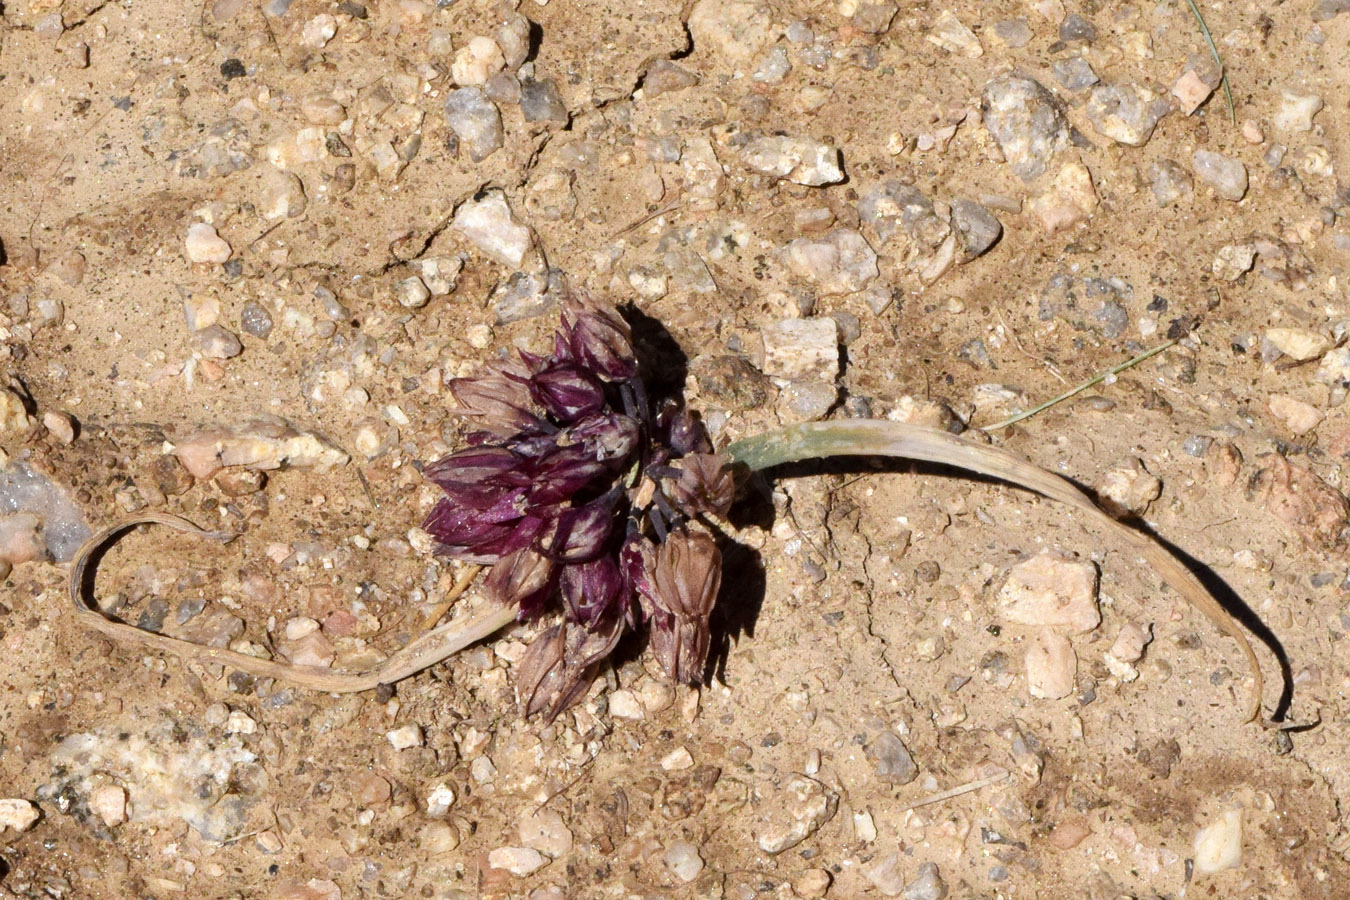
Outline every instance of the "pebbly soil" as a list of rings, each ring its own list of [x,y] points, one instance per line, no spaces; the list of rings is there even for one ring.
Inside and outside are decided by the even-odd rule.
[[[0,794],[14,828],[0,832],[0,897],[854,897],[1342,897],[1350,890],[1345,545],[1346,326],[1349,19],[1344,3],[1201,4],[1232,81],[1234,124],[1188,5],[1031,2],[915,4],[765,0],[478,2],[12,0],[0,23],[0,334],[7,388],[3,451],[62,487],[93,529],[148,507],[240,533],[227,547],[155,530],[130,535],[103,559],[98,596],[127,620],[268,655],[294,643],[336,665],[360,666],[414,636],[456,577],[416,528],[436,496],[417,469],[462,440],[442,386],[500,348],[546,346],[560,276],[659,320],[669,340],[643,344],[655,374],[687,391],[723,440],[805,418],[877,415],[979,430],[1173,336],[1176,347],[989,439],[1096,489],[1115,484],[1147,525],[1232,589],[1279,641],[1287,669],[1262,645],[1267,711],[1308,727],[1286,733],[1240,722],[1248,677],[1237,649],[1131,556],[1062,509],[1005,486],[907,466],[805,467],[763,489],[755,512],[735,522],[715,676],[701,690],[668,688],[636,645],[579,706],[550,725],[516,716],[512,668],[538,625],[523,625],[389,691],[334,697],[113,645],[69,623],[60,562],[14,563],[0,598]],[[1056,700],[1030,696],[1024,657],[1039,632],[1000,617],[995,595],[1009,567],[1047,547],[1099,565],[1101,626],[1072,638],[1072,691]],[[276,416],[345,450],[346,464],[191,478],[173,451],[199,430],[245,424]],[[1238,810],[1233,867],[1196,872],[1196,835]],[[997,120],[1009,71],[1042,84],[1041,116]],[[1153,636],[1136,664],[1105,657],[1131,622]],[[476,231],[455,216],[501,199],[511,213]],[[469,114],[447,118],[446,97],[488,79]],[[951,222],[957,208],[983,225],[973,240]],[[968,793],[910,808],[961,785]]]

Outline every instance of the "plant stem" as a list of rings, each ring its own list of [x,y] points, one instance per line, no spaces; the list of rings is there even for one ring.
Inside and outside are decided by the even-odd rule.
[[[1110,376],[1118,374],[1168,349],[1176,344],[1177,340],[1169,340],[1134,357],[1092,378],[1029,410],[1023,411],[995,424],[984,426],[980,430],[990,432],[1004,428],[1035,415],[1103,381]]]
[[[1194,0],[1186,0],[1195,17],[1221,75],[1221,81],[1230,114],[1230,120],[1232,124],[1236,124],[1235,106],[1225,68],[1218,50],[1202,14]]]
[[[1263,682],[1260,665],[1251,644],[1235,619],[1186,566],[1149,535],[1129,527],[1102,512],[1095,502],[1068,480],[1034,464],[1007,449],[975,443],[942,431],[908,424],[879,420],[851,420],[847,421],[808,423],[789,427],[733,442],[722,452],[755,472],[785,463],[836,456],[883,456],[935,463],[959,468],[1017,485],[1082,511],[1097,525],[1113,533],[1152,565],[1167,583],[1238,644],[1253,674],[1253,691],[1247,711],[1248,721],[1259,717]]]

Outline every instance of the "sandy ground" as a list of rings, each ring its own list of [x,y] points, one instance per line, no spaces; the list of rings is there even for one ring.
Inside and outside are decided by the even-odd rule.
[[[1265,712],[1308,727],[1286,733],[1240,722],[1249,679],[1237,649],[1130,555],[1060,508],[1008,487],[905,466],[798,468],[735,524],[715,678],[701,690],[669,688],[637,647],[552,726],[517,717],[512,670],[536,625],[521,626],[391,690],[338,698],[114,645],[69,623],[61,563],[15,562],[0,596],[0,799],[0,897],[852,897],[1343,897],[1350,893],[1345,545],[1346,325],[1349,15],[1335,2],[1203,6],[1232,82],[1234,123],[1187,4],[763,2],[432,2],[103,3],[18,0],[0,6],[0,352],[9,389],[0,440],[10,465],[27,464],[63,490],[92,529],[147,507],[241,534],[225,547],[158,530],[130,535],[101,564],[98,595],[125,619],[267,655],[294,643],[338,665],[360,665],[416,635],[459,571],[433,557],[418,526],[436,495],[416,467],[460,443],[443,384],[504,346],[543,348],[556,321],[547,270],[659,320],[676,347],[643,346],[656,373],[680,382],[724,440],[787,421],[866,414],[987,426],[1170,337],[1182,342],[1160,355],[991,439],[1088,486],[1112,492],[1249,606],[1282,647],[1286,670],[1264,644]],[[1101,625],[1071,637],[1071,691],[1055,700],[1030,696],[1024,658],[1043,633],[1002,618],[995,597],[1009,567],[1047,547],[1099,566]],[[200,429],[240,426],[274,416],[343,450],[345,464],[192,478],[173,451]],[[1053,94],[1033,121],[998,119],[1010,71]],[[962,202],[1001,222],[1001,240],[967,251]],[[1194,865],[1200,829],[1239,848],[1218,873]],[[1241,163],[1248,184],[1208,180],[1197,150]],[[1152,634],[1140,660],[1107,657],[1128,625]],[[2,550],[19,560],[24,528],[7,518]],[[502,208],[511,214],[476,232],[463,214]],[[446,99],[457,94],[474,115],[447,118]]]

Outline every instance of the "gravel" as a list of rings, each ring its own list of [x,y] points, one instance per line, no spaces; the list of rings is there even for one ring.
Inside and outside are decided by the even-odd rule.
[[[1196,178],[1211,187],[1220,198],[1231,201],[1240,201],[1245,195],[1248,188],[1248,175],[1245,165],[1239,160],[1212,151],[1196,150],[1192,157],[1192,165]]]

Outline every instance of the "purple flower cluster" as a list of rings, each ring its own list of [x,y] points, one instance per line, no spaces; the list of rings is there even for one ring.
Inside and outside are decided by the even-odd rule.
[[[577,293],[565,298],[561,327],[548,357],[521,352],[519,360],[492,363],[479,377],[453,380],[449,387],[464,417],[476,426],[466,447],[425,467],[424,475],[446,492],[424,523],[445,556],[491,566],[483,590],[497,602],[518,605],[523,620],[543,614],[555,598],[561,598],[562,622],[541,634],[522,661],[518,691],[527,714],[547,709],[554,715],[580,696],[626,629],[646,623],[651,629],[650,646],[667,674],[683,683],[699,680],[709,647],[708,620],[720,583],[721,559],[715,540],[698,523],[701,516],[726,514],[735,488],[724,458],[715,454],[700,420],[672,402],[653,410],[639,376],[629,326],[613,307]]]

